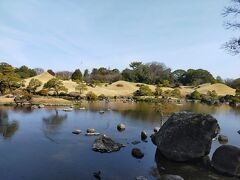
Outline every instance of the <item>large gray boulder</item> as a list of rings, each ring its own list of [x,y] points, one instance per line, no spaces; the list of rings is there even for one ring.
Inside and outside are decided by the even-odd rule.
[[[103,153],[108,153],[118,151],[123,147],[126,147],[123,144],[117,143],[114,141],[109,137],[105,135],[101,135],[95,139],[92,149],[95,151],[97,151]]]
[[[161,153],[167,158],[171,160],[180,162],[187,161],[203,157],[209,153],[211,148],[212,140],[216,135],[219,129],[219,124],[218,126],[217,120],[210,115],[204,114],[200,114],[189,112],[182,112],[178,113],[174,113],[164,124],[155,136],[154,139],[157,146]]]
[[[212,159],[212,165],[214,168],[215,169],[221,173],[224,173],[229,175],[236,176],[240,177],[240,148],[230,145],[222,145],[224,146],[220,146],[214,153]]]

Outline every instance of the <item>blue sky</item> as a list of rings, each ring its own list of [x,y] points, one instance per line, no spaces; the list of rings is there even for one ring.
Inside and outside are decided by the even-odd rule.
[[[77,68],[83,69],[103,66],[106,67],[123,69],[128,66],[130,62],[138,60],[144,62],[158,61],[164,63],[172,69],[204,68],[212,72],[215,76],[219,75],[225,78],[235,78],[240,77],[240,60],[239,56],[231,56],[221,49],[221,45],[237,32],[226,31],[223,26],[223,20],[221,13],[224,7],[229,4],[229,0],[199,0],[199,1],[187,0],[113,0],[0,0],[0,61],[4,61],[16,66],[27,65],[31,67],[41,67],[45,69],[51,68],[56,71],[61,70],[73,70]]]

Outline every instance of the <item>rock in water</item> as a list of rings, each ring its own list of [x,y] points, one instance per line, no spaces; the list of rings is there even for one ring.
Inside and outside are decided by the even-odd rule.
[[[132,144],[135,145],[142,143],[139,141],[133,141]]]
[[[141,138],[142,140],[146,140],[148,136],[146,131],[142,131],[141,134]]]
[[[93,175],[96,179],[101,180],[101,171],[97,171],[99,172],[94,172]]]
[[[228,140],[228,137],[224,135],[219,135],[218,138],[219,143],[222,144],[227,144]]]
[[[158,148],[165,157],[171,160],[181,162],[199,158],[203,157],[209,153],[211,148],[212,140],[216,135],[217,128],[219,127],[217,120],[210,115],[193,113],[189,112],[181,112],[179,113],[174,113],[163,125],[156,135],[154,139]]]
[[[122,144],[114,142],[111,138],[106,136],[107,135],[102,135],[97,138],[96,138],[92,148],[95,152],[96,151],[103,153],[108,153],[118,151],[123,147],[126,147]]]
[[[240,177],[240,148],[230,145],[222,145],[224,146],[220,146],[214,153],[212,159],[212,166],[218,171],[229,175],[236,176]]]
[[[125,129],[125,125],[122,123],[118,124],[117,127],[118,131],[124,131]]]
[[[184,180],[181,176],[175,175],[164,175],[160,177],[159,180]]]
[[[142,159],[144,156],[144,154],[141,150],[137,148],[133,148],[132,151],[132,156],[138,159]]]
[[[156,127],[153,129],[154,133],[156,133],[161,129],[158,127]]]
[[[89,133],[95,133],[95,129],[93,128],[88,128],[86,132]]]
[[[155,133],[151,135],[150,136],[151,140],[154,145],[158,145],[156,143],[156,133]]]
[[[37,107],[40,108],[44,108],[46,106],[42,104],[41,104]]]
[[[142,176],[138,176],[137,178],[136,176],[136,180],[148,180],[148,179]]]
[[[99,133],[86,133],[85,136],[99,136],[101,134]]]
[[[74,130],[72,133],[77,135],[81,133],[81,130]]]

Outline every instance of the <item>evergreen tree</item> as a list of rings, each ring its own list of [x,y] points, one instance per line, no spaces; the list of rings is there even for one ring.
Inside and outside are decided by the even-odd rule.
[[[72,75],[71,78],[73,81],[82,81],[82,74],[80,70],[81,69],[76,69]]]

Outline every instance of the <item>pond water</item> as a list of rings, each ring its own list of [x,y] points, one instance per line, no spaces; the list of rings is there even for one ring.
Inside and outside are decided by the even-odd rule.
[[[8,180],[22,179],[26,180],[49,179],[94,179],[93,172],[101,171],[101,175],[102,179],[136,179],[137,176],[143,176],[149,179],[156,179],[159,175],[168,173],[180,175],[186,179],[235,179],[230,177],[225,177],[209,170],[198,164],[186,164],[169,162],[162,157],[148,138],[148,142],[142,142],[134,146],[131,142],[140,140],[140,134],[142,130],[146,130],[149,135],[153,133],[153,128],[162,124],[172,112],[183,111],[191,111],[212,114],[218,121],[221,127],[221,133],[229,137],[229,144],[240,147],[240,136],[237,132],[240,128],[240,109],[233,109],[225,105],[216,107],[199,104],[187,104],[179,106],[175,105],[168,105],[160,108],[160,105],[153,104],[137,103],[130,104],[118,102],[120,103],[85,103],[86,110],[76,110],[69,112],[65,112],[55,108],[37,109],[9,107],[0,107],[0,152],[1,156],[0,161],[0,169],[1,179]],[[87,128],[94,128],[98,132],[106,134],[116,141],[128,146],[115,153],[103,154],[92,151],[92,145],[96,137],[83,136]],[[131,154],[131,150],[135,147],[140,148],[144,153],[143,159],[135,159]],[[121,122],[126,125],[126,130],[122,132],[117,131],[116,125]],[[215,149],[220,146],[219,141],[213,141],[210,157]],[[80,135],[73,135],[72,131],[80,128],[84,132]],[[100,114],[98,110],[105,110],[105,114]],[[163,108],[163,113],[159,110]]]

